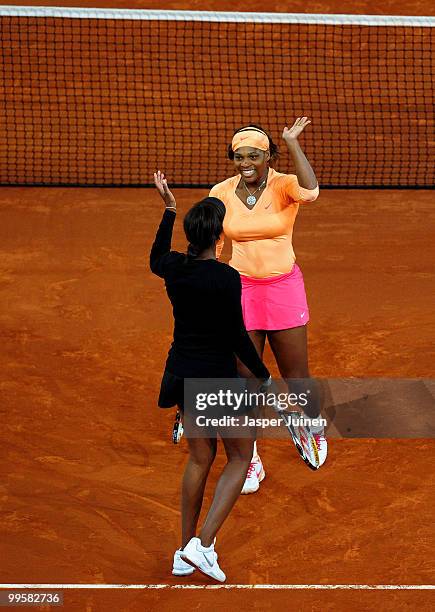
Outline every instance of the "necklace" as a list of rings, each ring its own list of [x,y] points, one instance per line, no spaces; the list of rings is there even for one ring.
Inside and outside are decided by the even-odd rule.
[[[248,196],[246,201],[249,206],[253,206],[257,203],[257,199],[254,194],[258,191],[263,188],[266,183],[267,179],[267,178],[263,180],[263,181],[255,191],[251,193],[248,188],[244,180],[243,181],[244,186],[249,195]]]

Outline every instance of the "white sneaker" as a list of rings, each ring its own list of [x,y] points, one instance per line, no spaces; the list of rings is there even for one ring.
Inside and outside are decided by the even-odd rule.
[[[177,549],[174,554],[173,567],[172,574],[176,576],[183,576],[190,575],[194,572],[194,568],[189,564],[184,561],[181,557],[181,553],[182,553],[181,549]]]
[[[217,554],[214,550],[214,543],[209,547],[202,546],[200,539],[197,537],[193,537],[184,548],[184,550],[180,551],[182,559],[195,567],[204,574],[220,582],[224,582],[227,578],[220,568],[217,562]]]
[[[256,492],[259,488],[259,484],[265,477],[265,471],[261,460],[258,455],[257,458],[250,463],[244,485],[242,489],[241,494],[248,494]]]
[[[323,435],[325,434],[312,434],[315,439],[317,445],[319,457],[319,467],[321,467],[325,462],[327,457],[328,447],[327,441],[325,436]]]

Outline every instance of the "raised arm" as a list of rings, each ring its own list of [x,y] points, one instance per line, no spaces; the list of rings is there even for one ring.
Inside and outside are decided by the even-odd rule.
[[[154,182],[157,189],[165,204],[165,210],[153,244],[150,255],[150,267],[152,272],[163,278],[166,266],[170,259],[171,244],[173,228],[176,215],[176,201],[168,186],[164,174],[159,171],[154,174]]]
[[[313,190],[317,188],[318,184],[315,174],[308,160],[302,150],[298,141],[298,137],[305,128],[311,121],[306,118],[308,117],[297,118],[297,119],[291,128],[285,127],[283,131],[282,136],[286,143],[295,168],[295,170],[299,185],[303,188],[309,190]]]

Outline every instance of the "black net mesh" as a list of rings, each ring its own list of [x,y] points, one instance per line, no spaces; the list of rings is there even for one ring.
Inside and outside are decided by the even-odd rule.
[[[203,186],[213,184],[229,176],[233,170],[225,151],[235,129],[252,121],[265,127],[279,145],[283,126],[306,114],[313,122],[299,139],[323,187],[432,187],[434,163],[429,154],[433,128],[433,78],[430,27],[210,22],[6,16],[0,18],[0,183],[4,185],[88,185],[126,186],[150,184],[155,168],[163,169],[174,186]],[[288,154],[283,154],[277,166],[281,172],[292,172]]]

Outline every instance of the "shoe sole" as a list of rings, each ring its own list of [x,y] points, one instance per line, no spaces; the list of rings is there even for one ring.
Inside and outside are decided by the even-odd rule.
[[[185,576],[193,574],[195,568],[193,568],[189,570],[177,571],[173,570],[172,573],[172,575],[177,576]]]
[[[182,556],[183,561],[190,564],[193,568],[198,570],[200,573],[206,577],[210,578],[215,581],[221,583],[225,582],[226,578],[223,581],[205,572],[191,560],[184,556]]]
[[[265,472],[263,467],[258,477],[258,483],[262,482],[263,481],[265,477]],[[245,491],[242,488],[241,494],[245,495],[257,492],[259,489],[259,484],[257,488],[253,490]]]

